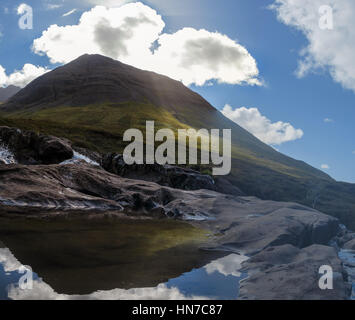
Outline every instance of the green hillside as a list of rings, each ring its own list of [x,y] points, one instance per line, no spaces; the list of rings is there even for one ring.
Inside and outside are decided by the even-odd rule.
[[[350,227],[355,228],[355,186],[350,184],[337,183],[321,171],[313,168],[302,162],[284,156],[258,141],[248,135],[241,135],[233,126],[232,165],[232,171],[228,179],[247,194],[252,195],[265,199],[296,202],[310,206],[337,217]],[[44,108],[40,110],[30,110],[12,113],[0,113],[0,124],[68,138],[77,146],[84,147],[103,153],[110,152],[122,152],[126,144],[122,140],[123,132],[129,128],[137,128],[145,132],[145,120],[155,120],[156,130],[163,128],[179,129],[192,127],[196,129],[203,128],[232,127],[216,117],[214,118],[221,123],[211,121],[207,127],[203,118],[195,117],[191,114],[184,119],[173,114],[166,109],[147,103],[131,103],[93,105],[82,107],[66,107]]]

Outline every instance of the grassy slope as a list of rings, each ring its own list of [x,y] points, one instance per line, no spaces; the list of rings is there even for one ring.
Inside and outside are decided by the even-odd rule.
[[[248,194],[257,196],[263,199],[298,202],[318,209],[324,212],[338,217],[351,228],[355,229],[355,185],[337,183],[328,176],[305,164],[283,156],[273,150],[269,147],[260,143],[254,138],[233,128],[232,164],[232,172],[228,179]],[[0,114],[0,125],[7,125],[68,138],[73,141],[75,145],[101,152],[108,152],[113,151],[122,152],[125,145],[122,141],[123,132],[129,128],[138,128],[144,132],[146,119],[156,121],[156,129],[163,128],[186,128],[190,127],[201,128],[227,128],[231,125],[222,118],[199,115],[194,114],[185,108],[179,112],[171,113],[165,108],[157,107],[147,103],[123,103],[121,104],[105,104],[80,107],[61,107],[7,114]]]

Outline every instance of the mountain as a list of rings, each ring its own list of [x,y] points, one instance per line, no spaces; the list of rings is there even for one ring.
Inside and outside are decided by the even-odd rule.
[[[15,94],[21,90],[21,89],[22,88],[11,85],[5,88],[0,87],[0,102],[4,102],[14,95]]]
[[[264,199],[297,202],[341,218],[344,223],[355,228],[355,185],[336,182],[325,173],[302,162],[283,155],[259,140],[223,115],[198,94],[185,87],[182,83],[152,72],[140,70],[112,59],[98,55],[84,55],[64,66],[58,68],[36,79],[12,97],[0,107],[0,125],[13,126],[68,138],[72,140],[77,146],[89,148],[101,152],[122,151],[125,146],[122,141],[123,132],[129,128],[145,128],[145,120],[156,120],[156,128],[207,128],[232,128],[232,173],[227,177],[229,181],[249,195],[254,195]]]

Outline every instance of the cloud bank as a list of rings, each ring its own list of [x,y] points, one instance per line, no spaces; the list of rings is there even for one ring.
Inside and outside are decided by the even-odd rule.
[[[7,76],[6,71],[0,64],[0,86],[6,87],[10,85],[14,85],[19,87],[23,87],[25,86],[33,80],[47,72],[50,71],[49,69],[31,64],[25,64],[21,70],[15,70],[12,74],[8,75]]]
[[[355,65],[354,61],[355,41],[355,2],[347,0],[329,0],[325,2],[322,0],[276,0],[272,8],[276,10],[278,19],[283,23],[299,30],[304,33],[308,41],[308,46],[301,51],[302,58],[299,64],[298,75],[301,77],[312,71],[321,70],[327,70],[335,81],[341,84],[344,88],[353,90],[355,93]],[[334,26],[332,30],[325,29],[320,27],[320,21],[324,12],[320,9],[325,5],[331,6],[332,10],[333,22]]]
[[[301,129],[295,129],[291,124],[280,121],[273,123],[267,118],[261,114],[257,108],[245,108],[245,107],[233,109],[230,105],[226,105],[221,112],[227,117],[251,133],[259,139],[265,143],[271,145],[280,145],[283,143],[295,140],[302,138],[304,134]]]
[[[172,34],[163,33],[165,23],[160,15],[153,9],[141,3],[130,3],[119,7],[107,8],[103,6],[98,6],[84,13],[77,24],[64,26],[52,25],[43,32],[42,36],[34,40],[32,49],[36,54],[47,55],[52,63],[68,63],[84,53],[105,55],[136,67],[161,73],[181,81],[186,85],[196,84],[201,86],[215,79],[220,83],[237,84],[260,85],[259,72],[256,61],[244,47],[225,35],[217,32],[211,32],[202,29],[184,28]]]

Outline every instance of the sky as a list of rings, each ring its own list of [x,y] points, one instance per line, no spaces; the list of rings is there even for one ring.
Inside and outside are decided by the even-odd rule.
[[[355,117],[355,48],[355,3],[348,0],[176,0],[127,1],[121,0],[30,0],[24,1],[2,0],[0,6],[0,86],[17,85],[23,87],[35,78],[86,53],[100,53],[140,68],[165,74],[182,82],[200,94],[225,115],[277,150],[296,159],[302,160],[340,180],[355,183],[355,144],[353,124]]]

